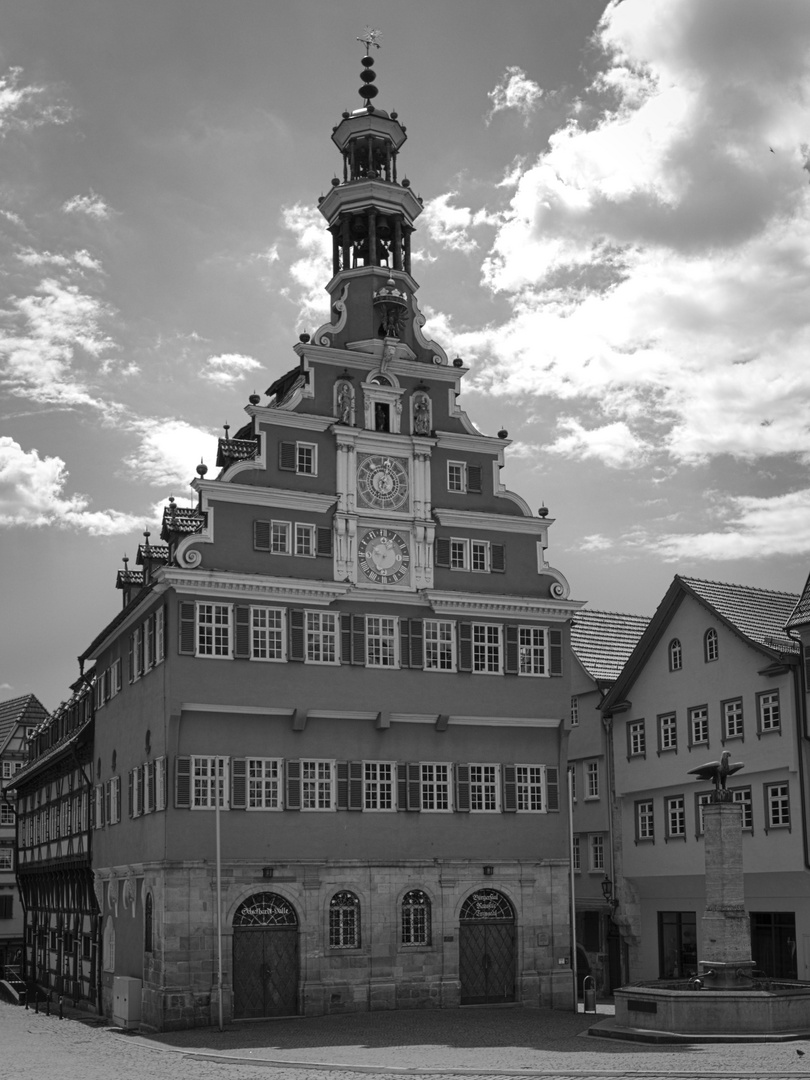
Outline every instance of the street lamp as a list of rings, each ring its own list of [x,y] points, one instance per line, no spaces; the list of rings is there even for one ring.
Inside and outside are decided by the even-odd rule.
[[[602,891],[605,902],[615,908],[619,902],[615,897],[613,892],[614,884],[612,880],[606,874],[601,884]]]

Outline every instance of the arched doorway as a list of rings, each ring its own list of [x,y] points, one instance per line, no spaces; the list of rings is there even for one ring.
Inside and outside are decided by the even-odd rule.
[[[465,900],[460,913],[459,953],[460,1001],[464,1005],[510,1002],[515,1000],[515,952],[516,930],[514,909],[508,899],[498,891],[491,889],[482,889],[475,892]]]
[[[298,1010],[298,920],[295,910],[287,900],[278,894],[265,892],[252,895],[239,906],[233,918],[233,983],[235,1019],[248,1019],[296,1014]]]

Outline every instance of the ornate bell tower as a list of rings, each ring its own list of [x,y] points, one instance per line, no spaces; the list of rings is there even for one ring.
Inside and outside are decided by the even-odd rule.
[[[395,340],[408,345],[409,359],[425,359],[432,363],[434,353],[409,324],[417,312],[413,298],[418,286],[411,276],[411,239],[415,221],[422,209],[422,201],[412,193],[408,179],[398,177],[398,157],[407,135],[396,113],[376,108],[372,103],[378,92],[371,48],[379,48],[379,32],[368,28],[359,40],[366,46],[359,93],[364,103],[358,110],[344,112],[340,123],[332,129],[332,139],[342,155],[342,180],[335,176],[330,193],[319,200],[319,209],[327,221],[333,248],[333,277],[327,287],[334,309],[340,316],[337,324],[320,329],[327,338],[316,343],[371,351],[370,345]],[[425,320],[418,315],[419,327]]]

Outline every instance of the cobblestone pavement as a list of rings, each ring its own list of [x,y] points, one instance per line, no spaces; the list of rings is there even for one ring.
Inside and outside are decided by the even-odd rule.
[[[726,1080],[776,1080],[783,1077],[810,1079],[810,1042],[653,1046],[588,1038],[582,1034],[595,1018],[547,1010],[497,1009],[489,1008],[431,1012],[370,1013],[234,1025],[223,1031],[204,1029],[162,1035],[128,1034],[108,1026],[97,1026],[90,1018],[62,1020],[0,1002],[0,1079],[5,1080],[175,1080],[326,1080],[390,1080],[391,1075],[428,1075],[438,1080],[461,1076],[488,1078],[530,1076],[578,1080],[612,1077],[655,1080],[660,1077],[697,1078],[722,1076]]]

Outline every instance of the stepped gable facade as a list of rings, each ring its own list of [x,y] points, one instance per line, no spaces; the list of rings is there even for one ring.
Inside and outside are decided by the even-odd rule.
[[[479,433],[457,403],[466,365],[425,336],[411,265],[411,237],[422,206],[399,168],[406,131],[396,114],[372,107],[373,60],[363,58],[362,108],[344,114],[331,134],[344,168],[319,206],[334,243],[328,321],[294,345],[295,365],[247,404],[245,425],[219,442],[216,477],[198,467],[196,507],[166,506],[159,546],[145,539],[135,570],[118,574],[125,607],[81,655],[96,687],[93,814],[93,870],[102,923],[102,1002],[111,1013],[119,978],[134,979],[143,1021],[162,1030],[234,1018],[499,1002],[570,1006],[567,824],[559,791],[571,680],[570,621],[577,609],[564,576],[546,559],[551,520],[505,489],[499,478],[509,438]]]

